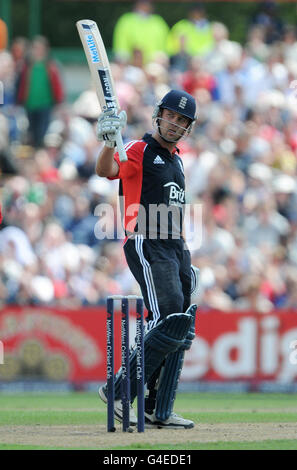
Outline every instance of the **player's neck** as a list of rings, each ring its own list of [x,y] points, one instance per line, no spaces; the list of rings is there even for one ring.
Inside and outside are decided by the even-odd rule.
[[[160,145],[168,150],[169,150],[170,153],[174,153],[173,152],[176,146],[176,143],[173,143],[167,142],[160,136],[158,132],[154,132],[152,136]]]

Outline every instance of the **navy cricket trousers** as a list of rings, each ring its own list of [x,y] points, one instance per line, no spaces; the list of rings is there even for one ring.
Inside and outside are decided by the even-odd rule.
[[[155,326],[160,320],[173,313],[181,313],[186,311],[190,304],[191,296],[191,257],[183,239],[175,240],[151,239],[145,238],[141,235],[137,235],[133,238],[129,238],[124,245],[124,252],[129,268],[140,286],[145,305],[148,311],[147,321],[149,330]]]

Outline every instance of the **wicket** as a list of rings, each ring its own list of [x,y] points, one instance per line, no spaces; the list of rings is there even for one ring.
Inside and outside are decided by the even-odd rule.
[[[129,296],[114,295],[107,298],[107,432],[115,432],[114,419],[114,402],[115,398],[114,385],[114,304],[115,300],[121,300],[121,358],[122,380],[121,396],[123,413],[122,420],[122,429],[125,433],[130,430],[130,374],[129,351],[129,301],[136,300],[136,358],[137,370],[136,374],[137,386],[137,428],[138,432],[144,432],[144,332],[143,309],[143,298],[138,296],[128,295]]]

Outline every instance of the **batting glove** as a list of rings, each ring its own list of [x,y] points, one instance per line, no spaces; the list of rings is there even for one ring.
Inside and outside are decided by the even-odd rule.
[[[112,148],[116,147],[116,134],[124,128],[126,124],[127,120],[127,116],[125,111],[121,111],[118,116],[116,113],[115,115],[113,110],[109,110],[100,114],[98,120],[96,132],[97,138],[100,141],[104,141],[106,146]]]

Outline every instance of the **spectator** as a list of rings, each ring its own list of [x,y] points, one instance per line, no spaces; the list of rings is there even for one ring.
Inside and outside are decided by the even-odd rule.
[[[189,11],[188,18],[178,21],[171,29],[169,33],[167,42],[169,55],[177,60],[179,54],[187,54],[190,56],[204,56],[211,52],[214,46],[214,40],[212,27],[206,16],[205,10],[202,4],[194,4]]]
[[[49,45],[46,38],[39,36],[33,40],[29,57],[21,70],[20,79],[18,84],[17,99],[19,104],[23,104],[27,112],[29,123],[30,144],[37,148],[42,146],[45,134],[49,125],[52,111],[54,106],[62,102],[64,97],[64,93],[60,74],[56,65],[49,57]]]
[[[225,62],[224,57],[222,52],[224,45],[228,42],[229,38],[229,32],[226,26],[222,23],[218,22],[214,22],[212,25],[212,35],[213,33],[214,44],[211,50],[205,58],[205,65],[207,66],[207,70],[211,73],[217,73],[225,67]]]
[[[115,25],[113,39],[113,51],[117,60],[133,63],[134,59],[138,65],[144,64],[154,59],[157,53],[164,51],[169,28],[167,24],[161,16],[153,13],[153,7],[152,0],[136,0],[134,7],[133,12],[126,13],[121,16]]]
[[[11,149],[10,145],[10,135],[9,120],[5,118],[4,113],[0,115],[0,172],[5,175],[12,174],[16,174],[18,170],[18,166]]]
[[[247,218],[244,228],[249,244],[257,247],[274,246],[278,245],[281,237],[289,233],[289,224],[285,217],[284,217],[275,210],[275,205],[274,201],[270,199],[259,203],[257,209],[252,216]]]
[[[9,226],[4,228],[0,233],[0,252],[6,256],[14,259],[23,266],[31,266],[36,263],[36,256],[31,245],[26,233],[22,229],[13,226]]]
[[[6,106],[14,103],[14,78],[15,74],[14,63],[13,59],[11,55],[8,51],[2,51],[0,54],[0,77],[1,83],[3,87],[3,95],[4,99],[2,104]]]
[[[92,247],[99,243],[94,234],[94,229],[97,219],[90,213],[89,206],[90,203],[87,197],[79,196],[81,197],[76,198],[75,202],[73,218],[65,228],[65,230],[71,234],[72,242],[75,244],[82,244],[87,245]]]
[[[291,309],[297,310],[297,271],[296,267],[290,267],[287,271],[285,275],[285,278],[287,289],[284,301],[282,305],[282,308]]]
[[[8,40],[8,32],[6,23],[0,18],[0,52],[6,49],[7,48]]]
[[[25,64],[27,59],[27,55],[29,48],[29,41],[24,37],[16,37],[12,42],[10,49],[11,54],[14,61],[15,67],[15,71],[16,75],[15,79],[16,85],[16,89],[18,89],[18,83],[20,79],[20,75],[23,68]]]
[[[284,32],[284,26],[283,22],[278,13],[278,8],[276,2],[273,0],[266,0],[259,3],[257,10],[251,24],[258,25],[263,28],[265,40],[265,43],[270,45],[271,44],[282,39]]]
[[[215,79],[211,74],[207,72],[203,63],[200,58],[195,56],[189,61],[189,65],[188,70],[183,73],[181,81],[182,88],[186,91],[191,94],[196,95],[197,90],[202,89],[206,89],[209,93],[212,99],[215,100],[218,98],[218,92],[216,83]]]
[[[249,275],[243,279],[240,286],[240,290],[241,296],[234,302],[234,306],[235,310],[245,310],[253,312],[264,313],[268,313],[273,309],[273,305],[261,292],[261,277],[258,275]]]
[[[250,55],[255,58],[261,61],[266,61],[270,51],[268,46],[265,42],[265,31],[260,25],[256,25],[251,27],[248,33],[247,49]]]

